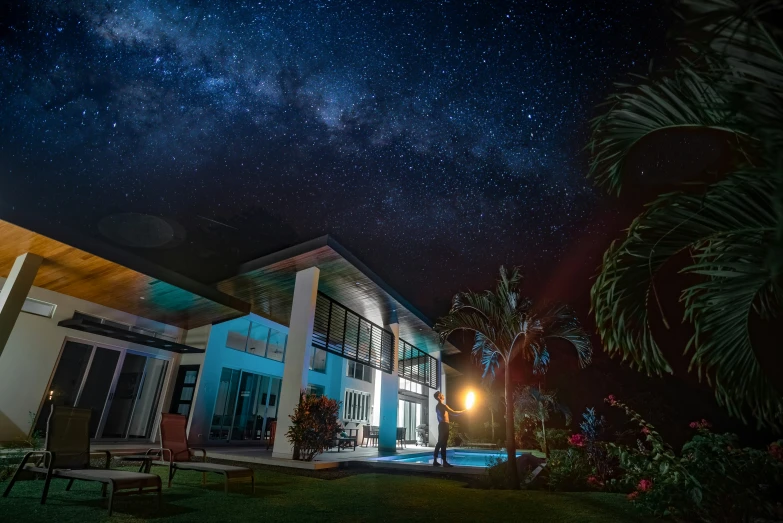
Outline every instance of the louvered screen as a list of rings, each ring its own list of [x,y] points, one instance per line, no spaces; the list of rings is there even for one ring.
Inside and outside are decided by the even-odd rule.
[[[317,296],[312,346],[339,355],[343,357],[372,367],[388,373],[392,373],[393,334],[364,318],[325,295],[319,292]]]
[[[437,359],[401,339],[400,338],[399,349],[399,360],[398,373],[400,377],[419,383],[434,389],[439,389],[439,380],[438,363]]]

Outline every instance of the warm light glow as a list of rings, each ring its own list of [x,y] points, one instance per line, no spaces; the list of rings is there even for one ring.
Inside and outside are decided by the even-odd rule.
[[[472,392],[468,392],[466,399],[466,408],[470,410],[473,406],[475,402],[475,393],[471,391]]]

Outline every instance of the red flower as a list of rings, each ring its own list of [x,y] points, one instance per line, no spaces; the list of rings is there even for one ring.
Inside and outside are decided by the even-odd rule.
[[[606,400],[610,405],[614,405],[616,403],[616,399],[614,395],[610,394],[606,399]]]
[[[639,483],[637,487],[638,490],[642,492],[646,492],[652,489],[653,484],[652,481],[646,479],[642,479]]]
[[[574,434],[569,437],[568,442],[571,445],[577,447],[583,447],[585,443],[585,437],[581,434]]]
[[[638,497],[639,493],[640,492],[635,491],[627,495],[627,499],[631,501],[635,500]]]
[[[769,454],[775,459],[779,461],[783,461],[783,447],[778,442],[774,442],[769,445]]]
[[[691,422],[688,426],[693,429],[705,430],[711,428],[712,425],[705,419],[701,419],[703,420]]]
[[[641,430],[642,433],[645,434],[650,434],[650,432],[649,428],[645,427],[644,426]]]

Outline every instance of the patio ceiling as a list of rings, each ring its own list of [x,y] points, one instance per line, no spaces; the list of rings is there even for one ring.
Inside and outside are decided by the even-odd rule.
[[[312,267],[320,268],[319,290],[338,302],[371,321],[383,326],[388,325],[396,314],[400,328],[400,338],[428,353],[443,350],[447,353],[459,352],[450,343],[442,347],[429,319],[398,294],[366,266],[331,237],[324,236],[241,265],[237,275],[217,283],[217,289],[249,303],[252,312],[284,325],[289,324],[295,278],[296,272]]]
[[[71,296],[145,318],[186,329],[190,329],[244,315],[250,310],[249,304],[121,250],[60,231],[56,235],[59,241],[16,225],[8,221],[0,220],[0,276],[7,277],[16,258],[20,255],[28,252],[40,255],[44,260],[34,282],[35,286]]]

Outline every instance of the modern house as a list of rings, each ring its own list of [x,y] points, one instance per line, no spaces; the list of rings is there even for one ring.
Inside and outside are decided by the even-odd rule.
[[[457,351],[451,344],[441,345],[430,321],[328,235],[243,264],[233,276],[211,284],[196,281],[103,242],[53,229],[47,225],[35,226],[4,216],[0,229],[0,441],[14,440],[44,427],[50,404],[92,408],[92,438],[102,442],[154,442],[161,411],[188,415],[188,438],[193,445],[259,445],[273,419],[277,421],[277,434],[285,434],[302,388],[342,401],[341,418],[348,428],[379,425],[379,448],[396,448],[398,428],[403,426],[407,442],[417,441],[417,426],[436,426],[432,390],[445,387],[445,373],[451,370],[441,362],[441,354]],[[284,436],[275,438],[274,456],[291,458],[291,447]],[[436,430],[430,430],[427,443],[434,443]]]

